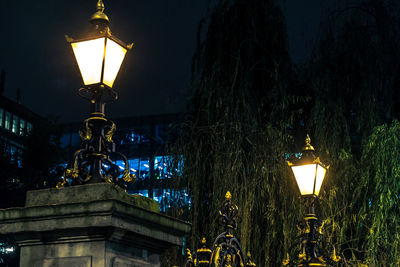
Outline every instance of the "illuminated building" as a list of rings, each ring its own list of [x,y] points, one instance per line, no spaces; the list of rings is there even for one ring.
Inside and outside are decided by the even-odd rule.
[[[2,69],[0,79],[0,139],[6,147],[7,150],[12,154],[16,151],[22,151],[24,148],[23,140],[23,136],[29,133],[36,124],[44,120],[40,116],[30,110],[19,102],[19,93],[17,93],[17,100],[15,101],[3,95],[5,88],[5,71]]]

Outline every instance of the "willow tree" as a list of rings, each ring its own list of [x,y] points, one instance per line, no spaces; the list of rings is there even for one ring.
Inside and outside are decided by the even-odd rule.
[[[325,187],[326,193],[323,197],[323,209],[329,225],[328,235],[332,242],[340,246],[346,264],[364,262],[373,266],[395,266],[399,257],[396,212],[394,206],[398,201],[396,182],[396,170],[399,165],[397,152],[398,122],[390,126],[380,126],[398,116],[399,90],[399,37],[398,16],[400,8],[396,1],[378,0],[374,1],[358,0],[356,1],[339,1],[337,7],[327,15],[322,27],[322,35],[315,56],[303,70],[305,83],[308,83],[313,101],[306,123],[317,139],[324,142],[317,145],[322,148],[320,156],[328,161],[332,167],[327,175]]]
[[[212,5],[208,18],[200,25],[199,36],[205,36],[201,40],[193,60],[193,68],[192,97],[189,103],[189,114],[185,135],[177,153],[183,154],[185,162],[183,181],[187,181],[192,197],[191,219],[192,231],[188,246],[195,249],[204,235],[210,244],[219,232],[217,211],[227,190],[232,191],[233,199],[239,207],[239,225],[236,233],[246,251],[250,250],[259,267],[280,265],[284,256],[283,251],[289,247],[298,213],[295,186],[285,162],[285,153],[291,150],[292,139],[288,131],[287,125],[296,120],[296,116],[303,111],[290,105],[304,100],[288,93],[287,88],[292,78],[291,65],[289,60],[285,22],[279,4],[272,0],[221,0]],[[204,25],[208,27],[203,35]]]
[[[208,18],[200,25],[208,27],[193,59],[193,96],[190,102],[190,113],[184,137],[176,152],[182,154],[185,160],[183,182],[187,182],[192,196],[191,222],[192,230],[189,246],[195,248],[204,234],[209,240],[218,233],[216,212],[225,192],[230,190],[240,209],[238,235],[245,249],[251,251],[258,266],[279,266],[284,255],[294,239],[296,223],[302,213],[296,198],[297,190],[285,162],[285,152],[295,152],[293,139],[298,141],[306,132],[310,133],[321,157],[331,166],[321,193],[321,217],[326,219],[326,239],[340,250],[344,265],[365,263],[375,266],[382,264],[386,266],[397,264],[399,241],[397,215],[399,192],[397,182],[399,161],[398,154],[398,122],[388,125],[399,113],[399,73],[398,14],[400,9],[395,0],[373,0],[338,1],[336,8],[324,18],[319,45],[309,62],[294,72],[289,60],[284,19],[279,4],[272,0],[221,0],[214,5]],[[201,26],[198,35],[203,36]]]

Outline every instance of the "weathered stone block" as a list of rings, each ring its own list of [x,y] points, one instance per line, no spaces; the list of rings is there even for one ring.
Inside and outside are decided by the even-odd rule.
[[[62,266],[91,266],[95,267],[108,266],[159,266],[159,256],[166,248],[182,244],[182,238],[190,229],[189,224],[181,221],[158,213],[158,204],[152,200],[138,196],[129,196],[121,189],[109,184],[92,184],[59,189],[48,189],[27,192],[26,207],[0,210],[0,233],[15,240],[21,248],[21,256],[20,267],[45,266],[57,267]]]
[[[89,255],[88,257],[76,257],[56,258],[48,258],[44,259],[36,260],[32,266],[35,267],[62,267],[66,266],[75,267],[92,267],[92,259]]]
[[[90,202],[98,200],[110,200],[112,199],[127,203],[153,212],[158,212],[158,203],[151,199],[138,195],[128,195],[124,190],[117,186],[106,183],[100,183],[98,184],[79,185],[75,186],[67,187],[60,189],[53,188],[33,191],[28,191],[25,204],[25,207],[65,204]]]

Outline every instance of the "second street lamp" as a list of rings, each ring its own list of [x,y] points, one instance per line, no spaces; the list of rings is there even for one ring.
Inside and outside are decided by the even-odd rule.
[[[336,256],[334,248],[331,257],[326,255],[325,251],[319,247],[319,240],[322,235],[322,231],[324,223],[319,221],[316,215],[314,205],[315,200],[318,198],[328,167],[320,161],[319,156],[318,158],[313,147],[310,142],[310,138],[307,134],[306,142],[300,157],[288,162],[288,164],[292,170],[302,198],[306,204],[308,211],[304,219],[305,223],[304,227],[299,229],[302,237],[300,250],[297,257],[292,260],[287,256],[283,263],[285,265],[294,264],[297,266],[327,266],[330,264],[338,262],[341,258]]]
[[[318,197],[328,166],[327,166],[320,161],[319,157],[316,156],[315,151],[313,147],[310,143],[310,138],[307,134],[306,143],[303,149],[301,157],[294,162],[288,161],[288,164],[291,168],[293,172],[298,186],[301,194],[304,197]]]
[[[127,45],[115,37],[111,32],[109,26],[109,20],[106,14],[104,14],[104,5],[102,0],[99,0],[96,7],[97,11],[91,16],[91,30],[86,36],[76,39],[66,36],[67,41],[71,44],[83,81],[84,87],[79,89],[79,95],[84,98],[90,101],[90,108],[91,114],[85,121],[79,132],[82,142],[81,149],[75,152],[73,164],[65,171],[63,176],[64,180],[56,187],[61,187],[67,184],[76,184],[105,182],[114,183],[122,186],[127,182],[131,182],[135,176],[130,174],[129,163],[125,156],[115,151],[115,145],[112,138],[116,128],[115,123],[105,118],[105,104],[117,100],[118,96],[117,92],[112,88],[117,75],[127,52],[132,48],[133,44]],[[122,171],[114,162],[114,158],[121,158],[124,162],[125,167]]]

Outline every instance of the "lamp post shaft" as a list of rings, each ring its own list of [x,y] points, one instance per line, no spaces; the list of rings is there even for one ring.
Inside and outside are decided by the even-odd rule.
[[[318,251],[318,247],[319,235],[321,234],[321,230],[322,226],[319,222],[315,212],[315,208],[314,204],[315,198],[306,198],[305,200],[308,211],[305,218],[304,218],[306,226],[305,231],[306,235],[303,241],[304,247],[303,256],[300,260],[300,266],[327,266],[320,256]]]
[[[94,94],[91,100],[91,104],[90,109],[91,114],[95,113],[95,115],[103,115],[104,117],[105,105],[105,104],[103,100],[104,89],[102,86],[98,86],[97,88],[93,90],[94,92]]]
[[[101,171],[102,165],[102,160],[105,157],[103,149],[103,144],[104,128],[106,120],[105,115],[105,103],[103,100],[104,89],[105,90],[104,86],[100,85],[94,89],[94,94],[91,100],[90,109],[91,113],[89,118],[93,123],[93,135],[94,139],[93,146],[93,151],[92,155],[93,159],[90,171],[92,178],[88,183],[98,183],[105,182]]]
[[[315,214],[307,214],[307,217],[305,218],[307,226],[308,228],[309,226],[309,232],[307,236],[306,243],[306,253],[307,259],[310,259],[317,258],[316,250],[316,246],[315,246],[317,241],[316,236],[316,226],[317,218]]]

